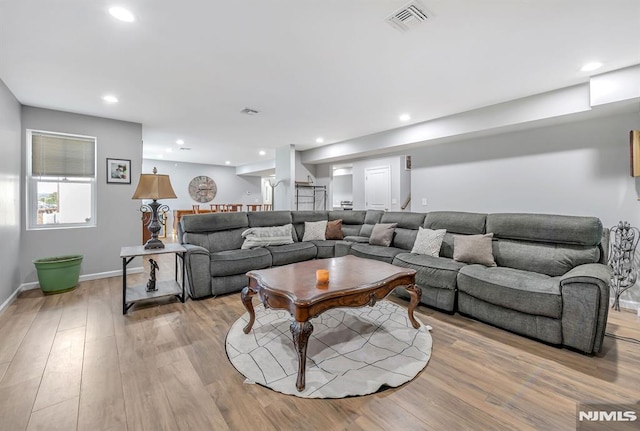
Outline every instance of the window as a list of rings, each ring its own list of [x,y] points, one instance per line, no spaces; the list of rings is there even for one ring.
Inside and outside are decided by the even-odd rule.
[[[96,138],[92,137],[31,130],[27,130],[28,163],[27,194],[27,229],[36,229],[91,226],[96,226],[95,208],[96,162]]]

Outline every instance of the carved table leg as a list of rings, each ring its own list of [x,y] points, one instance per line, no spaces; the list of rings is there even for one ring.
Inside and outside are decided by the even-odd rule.
[[[408,313],[409,319],[416,330],[420,327],[420,323],[414,318],[414,311],[416,307],[419,303],[422,293],[421,289],[417,285],[413,284],[411,285],[405,286],[405,288],[410,295],[411,299],[408,308]]]
[[[248,312],[250,317],[248,323],[243,330],[245,334],[249,333],[255,321],[255,313],[252,302],[252,298],[257,292],[249,287],[244,287],[241,293],[241,297],[243,304],[245,308]]]
[[[313,326],[309,321],[305,322],[301,322],[293,321],[290,326],[290,328],[293,338],[294,345],[296,349],[299,361],[297,381],[296,384],[297,390],[300,392],[304,390],[305,386],[306,356],[308,339],[313,331]]]

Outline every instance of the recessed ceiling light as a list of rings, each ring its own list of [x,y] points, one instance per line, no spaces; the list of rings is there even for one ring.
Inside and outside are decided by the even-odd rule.
[[[410,120],[411,118],[411,116],[410,115],[405,113],[406,114],[402,114],[399,116],[399,120],[405,122]]]
[[[227,165],[228,165],[232,162],[228,161],[223,162]]]
[[[174,151],[173,150],[172,148],[166,148],[166,152],[170,153]]]
[[[135,21],[135,17],[132,12],[124,8],[115,6],[109,9],[109,13],[115,18],[124,22],[131,22]]]
[[[259,155],[263,156],[267,154],[266,153],[264,150],[261,150],[259,153]]]
[[[586,72],[592,71],[600,68],[601,66],[602,68],[602,63],[600,62],[588,62],[590,63],[586,63],[581,69],[581,71]]]
[[[117,97],[116,97],[112,95],[106,95],[102,97],[102,100],[108,103],[117,103],[118,101]]]
[[[316,139],[316,143],[320,144],[323,143],[324,143],[324,138],[320,137],[319,137]]]
[[[185,144],[184,140],[180,139],[179,138],[176,142],[177,145],[183,145]]]

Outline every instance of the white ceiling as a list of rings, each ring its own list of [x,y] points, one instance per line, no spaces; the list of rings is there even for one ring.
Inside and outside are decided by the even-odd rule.
[[[319,145],[314,140],[321,135],[327,144],[403,126],[397,117],[402,113],[411,113],[411,124],[585,82],[591,75],[640,63],[640,0],[419,0],[433,16],[428,21],[404,34],[384,22],[393,12],[407,3],[403,0],[125,0],[116,3],[100,0],[0,0],[0,77],[23,104],[143,123],[144,157],[201,163],[243,165],[274,157],[275,147],[292,144],[302,151]],[[129,8],[138,19],[130,24],[114,20],[106,10],[116,4]],[[581,65],[597,59],[605,65],[595,72],[580,72]],[[100,99],[106,93],[117,95],[120,102],[110,106]],[[256,117],[239,113],[245,106],[261,111]],[[181,137],[192,150],[179,151],[175,141]]]

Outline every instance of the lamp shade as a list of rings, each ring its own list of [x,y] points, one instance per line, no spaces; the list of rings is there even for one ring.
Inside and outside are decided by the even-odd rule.
[[[154,174],[140,174],[138,185],[131,199],[151,199],[155,200],[160,199],[164,199],[177,198],[177,197],[173,189],[168,175],[160,175],[156,174],[157,170],[154,168]]]

